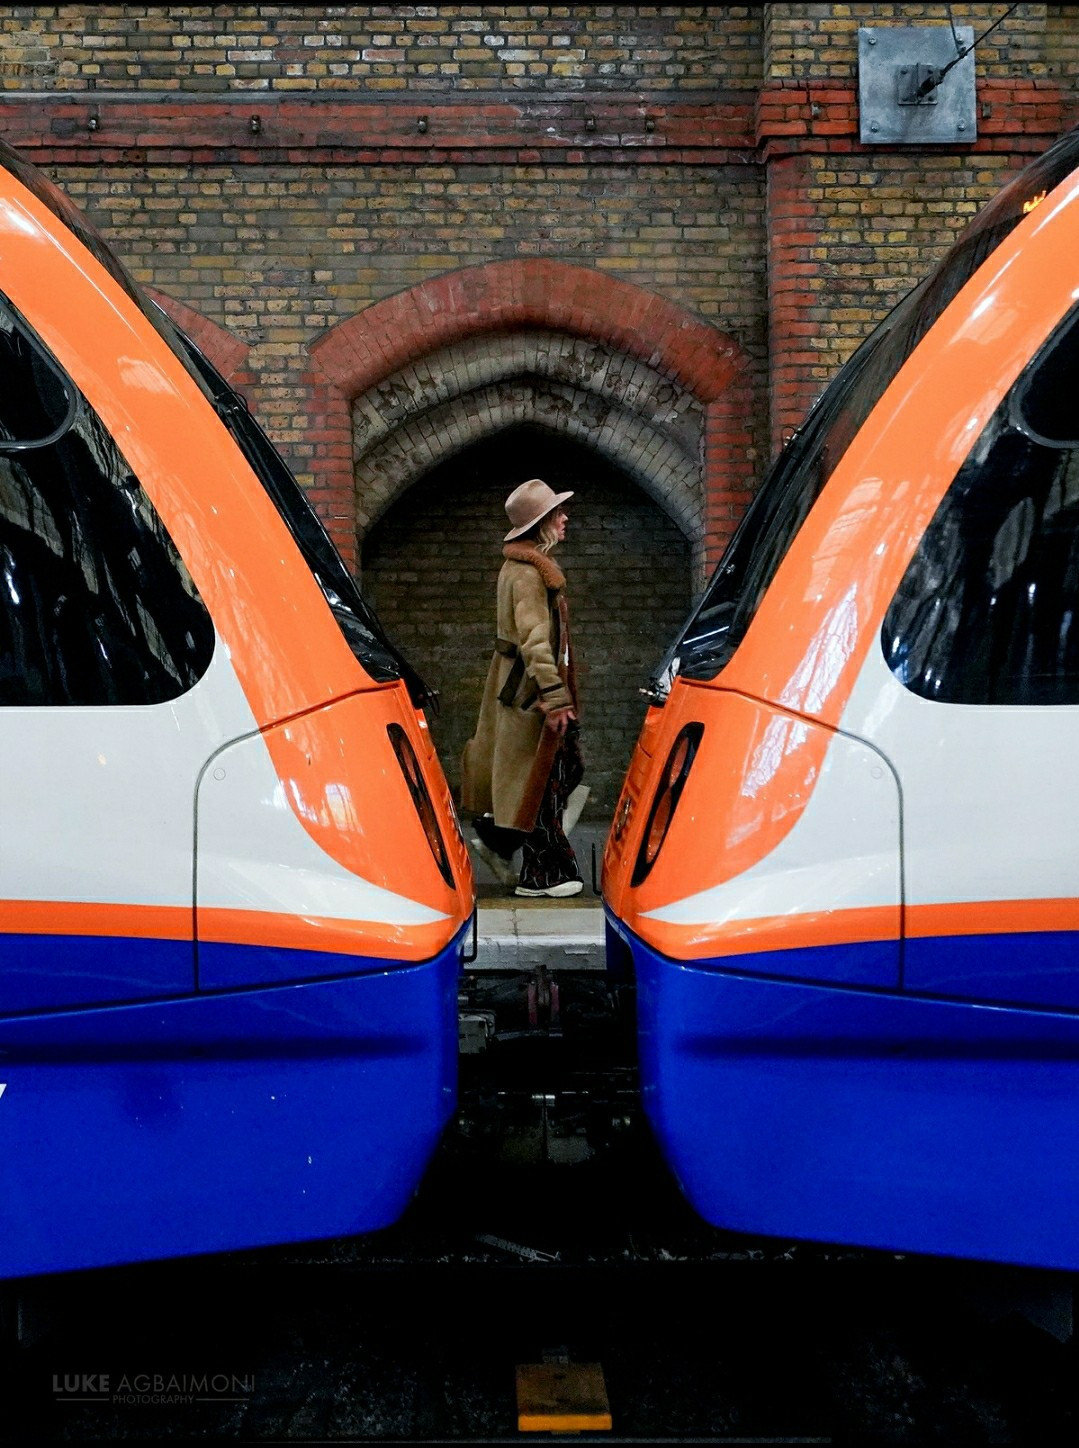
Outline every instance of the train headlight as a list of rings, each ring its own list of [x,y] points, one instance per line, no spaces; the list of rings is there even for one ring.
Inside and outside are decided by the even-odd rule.
[[[395,722],[386,726],[390,741],[405,778],[408,789],[439,871],[445,881],[451,888],[455,888],[453,875],[445,845],[438,823],[434,805],[422,775],[414,749],[404,729]]]
[[[665,840],[704,732],[703,724],[693,723],[684,727],[676,738],[663,768],[660,783],[651,807],[631,881],[632,886],[640,885],[651,870]]]

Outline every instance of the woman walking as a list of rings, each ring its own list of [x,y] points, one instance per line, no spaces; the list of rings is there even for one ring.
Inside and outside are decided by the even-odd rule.
[[[583,888],[576,860],[563,826],[563,813],[583,774],[577,720],[577,698],[564,575],[549,554],[565,537],[568,516],[562,506],[574,493],[555,493],[544,481],[532,478],[515,489],[504,504],[512,526],[503,543],[504,562],[497,583],[497,635],[475,734],[465,747],[462,764],[462,804],[472,814],[481,852],[507,863],[519,847],[524,857],[515,893],[520,896],[561,898],[579,894]]]

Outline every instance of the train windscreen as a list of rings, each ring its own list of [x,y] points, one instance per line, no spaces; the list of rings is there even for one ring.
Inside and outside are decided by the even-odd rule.
[[[834,378],[771,467],[689,619],[650,682],[650,697],[660,703],[676,677],[711,679],[727,664],[742,640],[782,560],[816,500],[858,430],[920,340],[979,267],[1038,203],[1079,165],[1079,127],[1059,141],[999,193],[973,221],[935,270],[893,309]]]

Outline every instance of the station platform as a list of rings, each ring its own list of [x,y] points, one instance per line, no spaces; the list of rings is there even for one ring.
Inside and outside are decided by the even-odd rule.
[[[592,846],[596,848],[597,868],[609,827],[608,822],[583,822],[572,833],[571,840],[585,885],[582,894],[565,900],[543,898],[533,899],[515,897],[512,887],[497,880],[483,860],[472,851],[478,901],[478,957],[468,970],[532,970],[543,964],[550,970],[603,970],[605,965],[603,904],[592,889]]]

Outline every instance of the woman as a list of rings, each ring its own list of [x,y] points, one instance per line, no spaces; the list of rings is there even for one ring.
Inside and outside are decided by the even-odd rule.
[[[516,895],[561,898],[579,894],[583,886],[574,854],[563,827],[562,814],[583,773],[578,740],[576,688],[563,572],[549,555],[566,536],[567,515],[561,505],[574,493],[556,493],[541,479],[532,479],[515,488],[504,504],[512,526],[503,543],[504,560],[497,584],[497,637],[475,734],[465,747],[462,765],[462,803],[473,814],[481,853],[507,863],[518,846],[524,851]]]

